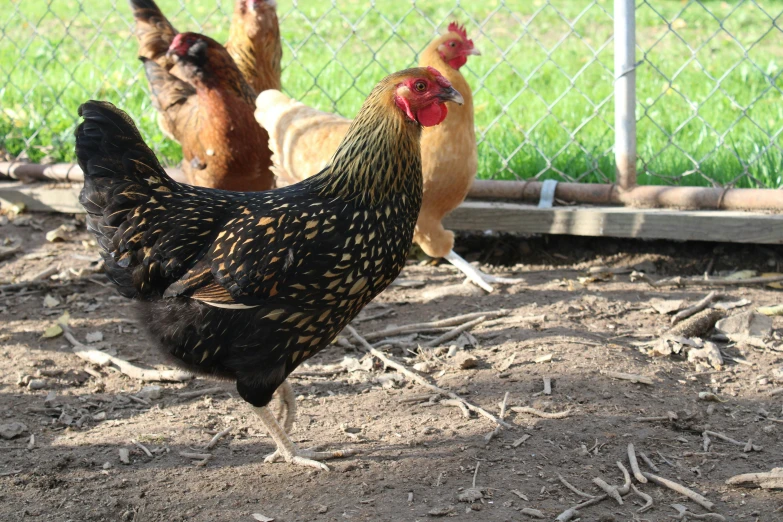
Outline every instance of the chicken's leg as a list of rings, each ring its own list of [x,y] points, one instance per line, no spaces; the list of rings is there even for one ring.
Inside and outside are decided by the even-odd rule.
[[[278,424],[282,421],[282,426],[286,433],[291,433],[296,417],[296,399],[291,385],[287,379],[276,389],[274,396],[278,399],[279,405],[275,416],[278,420]]]
[[[489,293],[495,289],[488,283],[507,284],[512,284],[524,282],[524,279],[499,277],[484,273],[473,266],[452,250],[444,257],[462,272],[473,282]]]
[[[268,407],[252,407],[253,411],[260,417],[262,422],[277,445],[277,451],[263,459],[265,463],[276,462],[281,458],[290,463],[329,471],[329,466],[317,461],[350,456],[356,454],[356,451],[351,449],[321,452],[297,449],[284,430],[278,423],[273,413]]]

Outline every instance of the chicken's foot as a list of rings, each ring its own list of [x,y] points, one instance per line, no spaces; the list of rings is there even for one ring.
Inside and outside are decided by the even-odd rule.
[[[262,422],[277,445],[277,451],[263,459],[265,463],[276,462],[282,458],[288,463],[305,466],[328,471],[329,467],[318,461],[330,459],[346,457],[354,455],[356,451],[352,449],[322,452],[297,449],[284,430],[278,423],[273,413],[268,407],[252,407],[253,411],[260,417]]]
[[[476,284],[487,292],[491,292],[495,289],[489,283],[504,284],[524,283],[524,279],[499,277],[490,274],[486,274],[473,266],[455,252],[452,249],[444,258],[466,275],[468,279]]]
[[[274,396],[278,399],[279,405],[275,416],[280,424],[282,420],[282,426],[286,433],[291,433],[296,417],[296,399],[291,385],[287,379],[276,389]]]

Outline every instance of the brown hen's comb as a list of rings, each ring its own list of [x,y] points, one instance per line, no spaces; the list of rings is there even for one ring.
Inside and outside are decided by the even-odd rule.
[[[456,22],[449,23],[448,30],[450,32],[454,32],[460,35],[463,41],[471,46],[473,45],[472,40],[469,40],[464,25],[460,25]]]

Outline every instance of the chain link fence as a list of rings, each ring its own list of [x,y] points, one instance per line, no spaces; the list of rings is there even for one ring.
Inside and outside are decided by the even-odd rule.
[[[613,9],[612,0],[489,0],[479,3],[454,0],[396,1],[279,1],[278,11],[284,43],[283,82],[285,92],[316,108],[352,116],[377,80],[389,72],[413,65],[430,40],[454,20],[464,23],[482,56],[472,58],[462,70],[473,88],[479,141],[479,177],[490,179],[554,179],[563,181],[612,183],[615,178],[614,70]],[[656,184],[779,188],[783,183],[783,79],[780,72],[783,64],[782,5],[778,0],[703,1],[643,0],[636,2],[636,72],[637,167],[639,184]],[[0,16],[0,156],[37,162],[72,162],[72,136],[78,104],[90,98],[107,99],[129,112],[164,163],[174,165],[181,159],[178,145],[166,139],[157,127],[132,32],[133,17],[125,0],[12,0]],[[224,42],[233,8],[233,0],[160,0],[159,5],[178,29],[204,32]]]

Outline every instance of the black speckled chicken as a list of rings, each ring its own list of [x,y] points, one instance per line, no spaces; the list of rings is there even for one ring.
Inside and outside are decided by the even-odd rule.
[[[102,249],[107,274],[123,296],[139,300],[144,324],[163,350],[194,370],[235,379],[239,395],[252,406],[277,444],[277,451],[265,459],[328,469],[320,460],[352,454],[346,451],[320,452],[296,449],[267,406],[275,390],[298,365],[328,345],[370,300],[390,284],[403,268],[421,205],[422,185],[420,142],[422,126],[438,125],[446,116],[445,102],[462,103],[462,97],[440,73],[432,68],[415,68],[392,74],[379,83],[369,96],[326,170],[302,182],[275,191],[250,193],[227,192],[178,184],[168,177],[128,116],[106,102],[87,102],[78,111],[85,121],[76,129],[76,153],[86,181],[80,199],[88,214],[87,223]]]

